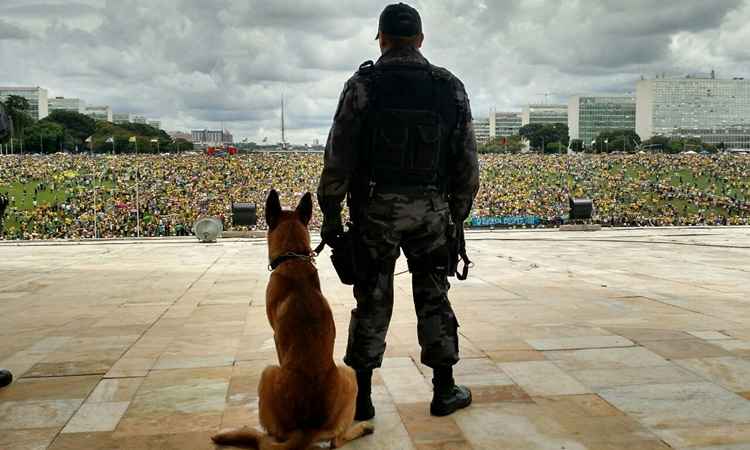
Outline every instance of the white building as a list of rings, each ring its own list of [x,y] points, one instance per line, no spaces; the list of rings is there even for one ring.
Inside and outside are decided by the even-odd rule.
[[[490,118],[474,118],[473,122],[473,126],[476,140],[477,144],[484,144],[488,142],[492,136],[490,134]]]
[[[85,109],[85,102],[78,98],[53,97],[48,99],[48,109],[50,113],[54,111],[67,111],[80,113],[84,113]]]
[[[219,146],[225,144],[233,144],[233,135],[227,130],[211,130],[206,129],[202,130],[191,130],[192,143],[198,146]]]
[[[522,126],[530,124],[568,124],[568,105],[556,104],[531,104],[523,107],[522,112]]]
[[[723,146],[727,148],[750,148],[750,81],[741,78],[729,79],[718,79],[713,73],[705,75],[695,75],[682,78],[661,78],[638,81],[636,92],[636,131],[644,141],[656,135],[670,136],[699,137],[705,142]]]
[[[106,105],[100,106],[89,106],[85,108],[85,114],[90,117],[96,120],[101,121],[113,122],[113,113],[111,107]]]
[[[9,96],[17,96],[25,98],[29,104],[29,110],[26,112],[35,120],[39,120],[48,116],[49,112],[48,93],[46,89],[39,87],[4,87],[0,86],[0,101],[5,102]]]
[[[522,114],[519,112],[496,112],[490,112],[489,121],[489,129],[490,137],[494,138],[501,137],[507,137],[518,134],[518,131],[522,125]]]
[[[155,120],[150,120],[146,123],[150,126],[156,129],[161,129],[161,121]]]
[[[113,113],[113,123],[116,124],[126,124],[131,122],[131,114],[129,113]]]
[[[139,115],[134,115],[132,118],[132,122],[138,124],[147,124],[147,120],[145,116]]]
[[[568,108],[568,123],[570,140],[579,139],[583,141],[584,146],[589,147],[602,131],[617,129],[635,130],[636,114],[636,100],[633,94],[588,94],[569,97]]]

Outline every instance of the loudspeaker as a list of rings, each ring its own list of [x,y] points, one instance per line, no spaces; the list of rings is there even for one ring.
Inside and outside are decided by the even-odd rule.
[[[569,220],[589,220],[592,218],[593,210],[593,200],[589,199],[582,199],[584,198],[575,199],[571,197],[569,200],[570,206]]]
[[[249,203],[232,203],[232,223],[236,226],[253,226],[257,225],[257,205]]]

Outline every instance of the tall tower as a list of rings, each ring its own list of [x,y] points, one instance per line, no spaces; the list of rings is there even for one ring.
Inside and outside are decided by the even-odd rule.
[[[285,131],[285,113],[284,96],[282,92],[281,101],[281,139],[282,149],[286,149],[287,145],[286,146]]]

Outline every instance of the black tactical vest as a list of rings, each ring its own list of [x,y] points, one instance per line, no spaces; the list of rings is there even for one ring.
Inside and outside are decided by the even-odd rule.
[[[400,193],[416,193],[433,191],[443,193],[447,192],[449,159],[453,146],[452,138],[458,125],[458,104],[451,76],[447,71],[427,64],[383,64],[375,65],[365,63],[358,72],[367,82],[368,104],[361,147],[364,153],[360,159],[360,182],[366,182],[370,197],[375,192]]]

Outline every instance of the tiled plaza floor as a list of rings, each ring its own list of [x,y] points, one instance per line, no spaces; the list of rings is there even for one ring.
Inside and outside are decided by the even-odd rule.
[[[467,282],[453,282],[451,298],[460,321],[462,360],[456,368],[456,378],[474,389],[475,405],[446,419],[428,416],[431,372],[420,364],[409,274],[396,276],[396,304],[384,365],[375,376],[376,433],[347,446],[352,449],[524,449],[565,450],[654,449],[733,450],[750,448],[750,228],[725,229],[640,229],[592,233],[526,232],[469,233],[469,250],[477,265]],[[275,361],[273,338],[265,317],[264,290],[268,277],[265,242],[228,240],[205,246],[191,240],[52,245],[0,244],[0,367],[11,368],[19,380],[0,391],[0,449],[213,449],[208,435],[222,427],[257,424],[256,386],[262,367]],[[336,354],[340,358],[344,349],[349,312],[353,303],[350,289],[339,284],[325,254],[318,263],[325,293],[333,307],[338,331]]]

